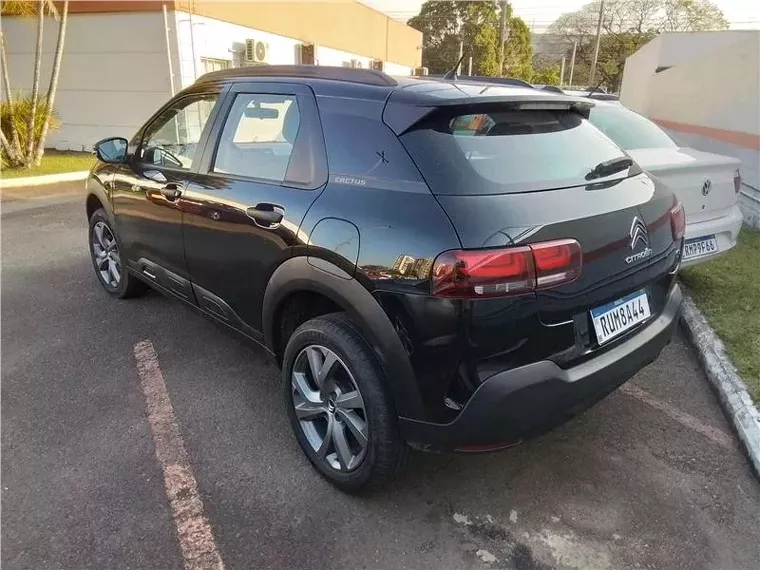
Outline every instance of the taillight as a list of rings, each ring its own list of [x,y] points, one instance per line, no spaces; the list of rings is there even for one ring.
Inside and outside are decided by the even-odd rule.
[[[682,239],[685,233],[686,225],[686,218],[684,209],[682,203],[676,199],[675,205],[670,210],[672,235],[674,241]]]
[[[733,177],[735,193],[739,193],[740,192],[742,180],[740,171],[737,169],[734,173],[734,179]]]
[[[534,291],[539,288],[547,288],[572,281],[580,277],[582,262],[581,246],[576,240],[565,239],[516,247],[480,250],[452,250],[442,253],[436,258],[433,268],[432,293],[437,296],[451,298],[482,298],[497,297]]]
[[[554,286],[561,283],[567,283],[575,280],[580,276],[582,264],[582,252],[580,244],[574,239],[559,240],[539,243],[530,245],[533,254],[536,271],[536,288],[545,288]]]
[[[481,298],[500,296],[529,291],[535,289],[535,272],[530,247],[517,247],[506,249],[478,250],[453,250],[442,253],[434,262],[432,289],[433,294],[443,297],[468,297]]]

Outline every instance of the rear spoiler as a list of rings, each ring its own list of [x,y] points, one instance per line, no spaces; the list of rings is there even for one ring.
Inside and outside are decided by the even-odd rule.
[[[394,100],[393,93],[384,107],[383,118],[384,122],[393,130],[396,135],[401,135],[423,119],[437,110],[455,107],[468,107],[482,105],[500,104],[507,108],[530,110],[565,110],[569,112],[576,113],[588,119],[590,110],[596,105],[591,99],[566,96],[539,96],[529,93],[524,95],[493,96],[450,98],[441,98],[441,100],[426,102],[422,104],[416,101]]]

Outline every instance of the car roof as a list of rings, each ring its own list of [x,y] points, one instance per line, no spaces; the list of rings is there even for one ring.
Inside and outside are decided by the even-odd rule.
[[[355,94],[363,88],[375,92],[379,89],[389,95],[394,91],[394,99],[401,102],[431,106],[443,105],[465,100],[473,103],[486,101],[523,100],[527,97],[550,97],[578,102],[579,98],[567,97],[546,91],[476,78],[460,77],[455,80],[434,77],[422,78],[410,76],[391,76],[380,71],[369,69],[306,65],[262,65],[227,69],[204,74],[195,82],[194,87],[210,83],[238,82],[255,79],[276,80],[308,84],[317,95],[326,93],[335,94],[344,86],[346,91]]]

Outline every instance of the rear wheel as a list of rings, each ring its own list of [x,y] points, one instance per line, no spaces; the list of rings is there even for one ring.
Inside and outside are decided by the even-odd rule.
[[[104,210],[99,208],[91,216],[89,226],[89,247],[94,268],[100,283],[109,294],[118,298],[126,298],[136,296],[142,293],[147,289],[147,285],[127,272],[122,262],[122,253],[119,240]]]
[[[322,476],[339,488],[351,492],[381,485],[391,479],[398,469],[407,448],[399,437],[396,413],[379,368],[367,343],[354,323],[343,314],[338,313],[315,318],[301,325],[290,337],[283,360],[283,378],[286,406],[291,425],[303,451]]]

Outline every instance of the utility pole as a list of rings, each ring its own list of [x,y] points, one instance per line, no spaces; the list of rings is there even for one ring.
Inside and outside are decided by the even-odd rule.
[[[472,70],[473,60],[473,56],[471,55],[469,56],[468,69],[468,76],[472,76]]]
[[[560,78],[559,83],[559,87],[562,87],[564,83],[565,68],[566,60],[566,56],[563,56],[561,62]]]
[[[459,54],[458,59],[459,63],[456,70],[456,74],[457,76],[461,75],[461,62],[463,54],[464,44],[463,40],[460,40],[459,47]]]
[[[507,25],[507,0],[501,0],[500,3],[501,10],[500,29],[500,39],[499,62],[499,76],[504,75],[505,44],[508,38]]]
[[[604,7],[604,0],[601,0],[600,4],[598,20],[596,34],[596,40],[593,61],[590,72],[589,84],[592,85],[594,84],[594,78],[597,64],[598,60],[598,56],[600,47],[601,29]]]
[[[572,88],[573,84],[574,67],[576,55],[577,45],[577,41],[574,41],[573,44],[572,54],[571,59],[569,79],[568,85]]]

